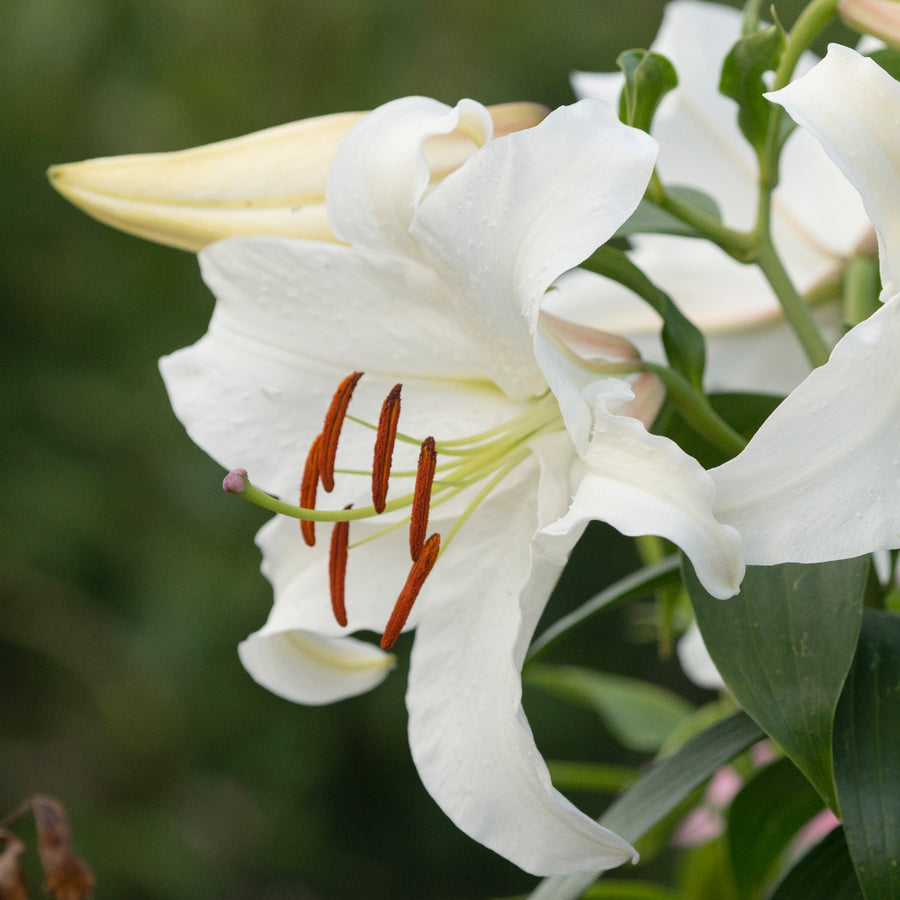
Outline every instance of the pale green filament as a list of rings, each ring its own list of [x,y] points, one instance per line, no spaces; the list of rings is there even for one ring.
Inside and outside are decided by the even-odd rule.
[[[483,484],[441,541],[441,554],[476,509],[508,474],[529,456],[527,443],[538,434],[561,429],[563,425],[555,398],[549,391],[521,413],[499,426],[476,433],[465,438],[435,442],[439,462],[429,504],[434,507],[446,502],[477,484]],[[255,504],[272,512],[303,520],[322,522],[333,522],[369,519],[379,515],[373,506],[363,506],[337,510],[307,509],[284,502],[264,492],[245,479],[245,486],[240,495]],[[385,502],[384,513],[411,508],[414,497],[414,493],[408,493]],[[358,546],[408,524],[408,516],[354,543],[351,547]],[[371,477],[371,471],[355,469],[335,469],[340,474]],[[416,469],[391,472],[393,478],[416,478]],[[411,436],[398,433],[397,439],[418,446],[422,441]],[[378,430],[372,424],[348,415],[347,419],[372,430]]]

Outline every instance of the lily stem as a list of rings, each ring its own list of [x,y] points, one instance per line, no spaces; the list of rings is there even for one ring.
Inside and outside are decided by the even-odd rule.
[[[673,370],[647,361],[644,367],[658,376],[666,387],[667,395],[689,425],[713,445],[724,452],[730,458],[741,452],[747,443],[744,437],[734,429],[714,410],[706,396],[694,388],[685,377]]]
[[[817,367],[825,363],[828,359],[830,351],[818,328],[810,307],[795,287],[769,237],[766,233],[758,245],[755,261],[769,282],[781,305],[785,314],[803,348],[812,367]]]

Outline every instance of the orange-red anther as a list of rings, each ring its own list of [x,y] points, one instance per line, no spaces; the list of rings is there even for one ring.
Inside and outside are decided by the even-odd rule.
[[[299,507],[306,509],[315,509],[317,489],[319,478],[319,458],[322,440],[322,436],[320,433],[313,442],[307,455],[300,487],[299,500]],[[307,520],[300,520],[301,533],[305,542],[309,546],[315,546],[315,523]]]
[[[440,533],[434,533],[424,543],[417,558],[413,563],[405,584],[396,602],[383,634],[380,644],[382,649],[387,650],[393,646],[407,621],[415,601],[426,579],[430,573],[439,555],[440,543]]]
[[[343,627],[347,625],[347,618],[345,600],[345,586],[348,550],[349,528],[349,521],[338,521],[335,525],[332,532],[329,560],[329,585],[332,608],[335,619],[339,625]]]
[[[334,468],[338,441],[345,416],[355,387],[363,373],[359,372],[354,372],[342,381],[335,392],[325,418],[322,431],[322,444],[319,456],[319,475],[324,488],[328,493],[334,489]]]
[[[372,489],[373,505],[377,513],[382,513],[385,507],[393,453],[396,438],[400,408],[401,385],[397,384],[389,393],[382,406],[378,426],[373,458],[372,475]]]
[[[410,517],[409,536],[410,555],[414,563],[418,558],[424,544],[428,523],[431,492],[435,475],[437,458],[434,437],[427,437],[421,445]]]

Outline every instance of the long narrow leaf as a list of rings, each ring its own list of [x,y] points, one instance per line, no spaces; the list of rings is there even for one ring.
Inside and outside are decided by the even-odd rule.
[[[742,712],[738,712],[692,739],[677,752],[659,761],[637,782],[607,809],[599,822],[634,843],[672,811],[697,787],[703,783],[721,766],[764,736],[758,726]],[[575,900],[598,878],[598,873],[588,872],[562,876],[553,876],[544,880],[530,896],[531,900]]]

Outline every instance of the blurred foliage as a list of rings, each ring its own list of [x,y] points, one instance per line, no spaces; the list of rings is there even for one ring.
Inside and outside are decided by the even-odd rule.
[[[43,176],[48,164],[101,155],[182,148],[315,114],[370,107],[415,92],[452,102],[465,95],[487,102],[527,99],[554,105],[570,101],[569,70],[611,70],[621,49],[650,43],[664,0],[461,0],[256,0],[4,0],[0,5],[0,182],[4,199],[0,245],[3,489],[0,493],[0,818],[32,792],[53,794],[66,803],[77,849],[99,878],[96,898],[430,898],[484,897],[526,891],[535,881],[456,831],[420,787],[406,746],[403,666],[375,693],[325,709],[293,707],[256,686],[240,668],[234,645],[264,621],[271,599],[250,537],[265,516],[219,492],[219,469],[191,444],[169,410],[155,360],[203,335],[212,305],[191,255],[142,243],[94,223],[55,196]],[[654,647],[628,645],[628,615],[617,613],[587,626],[548,655],[557,660],[650,678],[697,698],[673,664],[657,660]],[[616,746],[592,715],[533,693],[525,699],[541,747],[549,756],[633,765],[640,759]],[[604,528],[591,528],[548,611],[546,623],[629,570],[631,546]],[[598,814],[605,803],[590,795],[576,799]]]

